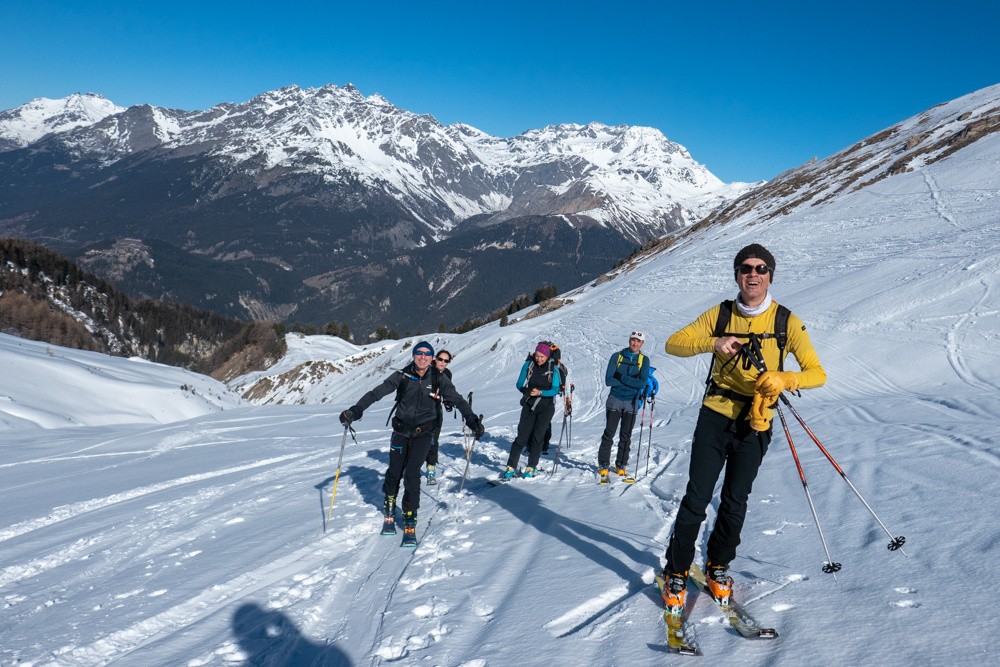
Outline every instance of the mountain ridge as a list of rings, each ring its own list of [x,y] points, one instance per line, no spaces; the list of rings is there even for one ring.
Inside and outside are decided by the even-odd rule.
[[[176,300],[239,318],[264,316],[315,323],[350,321],[354,330],[433,328],[482,316],[546,284],[571,286],[595,277],[643,243],[688,226],[721,201],[729,201],[753,184],[724,184],[657,129],[599,125],[553,125],[503,140],[462,124],[444,126],[431,116],[399,109],[379,94],[365,96],[354,86],[330,85],[315,89],[291,86],[264,92],[243,103],[222,103],[205,110],[183,111],[145,105],[108,107],[62,132],[45,132],[24,125],[23,113],[5,112],[4,136],[21,131],[18,146],[0,151],[0,175],[10,186],[0,191],[0,233],[27,238],[79,259],[91,271],[107,270],[133,297]],[[152,263],[114,268],[115,245],[126,238],[151,247]],[[204,259],[199,285],[170,270],[176,251]],[[437,294],[434,288],[454,279],[456,261],[463,265],[465,301]],[[407,304],[414,293],[427,300],[426,309]],[[493,247],[488,264],[473,250]],[[389,264],[411,268],[385,271]]]

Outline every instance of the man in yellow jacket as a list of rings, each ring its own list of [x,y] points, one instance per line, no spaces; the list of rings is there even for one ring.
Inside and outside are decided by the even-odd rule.
[[[696,540],[718,478],[725,467],[717,517],[707,545],[706,581],[710,592],[721,605],[729,604],[733,579],[727,575],[729,562],[735,557],[753,483],[772,436],[773,406],[781,392],[822,386],[827,378],[801,320],[773,300],[769,291],[776,265],[773,255],[760,244],[751,244],[741,249],[734,259],[734,276],[740,291],[736,301],[727,301],[708,310],[668,339],[664,348],[669,355],[684,357],[713,352],[712,368],[693,437],[688,484],[676,518],[665,556],[663,596],[669,612],[680,613],[683,609],[688,572],[694,557]],[[801,368],[798,372],[784,371],[784,356],[791,352]],[[768,371],[760,372],[749,358],[752,354]],[[787,327],[780,325],[787,317]]]

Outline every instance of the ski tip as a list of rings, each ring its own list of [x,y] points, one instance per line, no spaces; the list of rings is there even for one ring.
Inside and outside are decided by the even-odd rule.
[[[756,636],[761,639],[776,639],[778,635],[777,631],[773,628],[760,628]]]
[[[673,647],[669,647],[669,651],[676,654],[684,656],[699,656],[701,655],[700,651],[696,647],[688,645],[682,645],[684,646]]]

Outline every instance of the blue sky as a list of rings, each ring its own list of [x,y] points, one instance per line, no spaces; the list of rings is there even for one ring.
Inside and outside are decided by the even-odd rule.
[[[725,181],[768,179],[815,156],[821,158],[933,105],[1000,81],[999,2],[778,2],[736,3],[608,2],[338,2],[78,2],[39,0],[8,0],[0,5],[0,33],[3,37],[0,71],[0,109],[15,107],[35,97],[63,97],[74,92],[96,92],[123,106],[143,103],[183,109],[204,109],[221,102],[242,102],[264,91],[292,84],[308,87],[354,83],[364,95],[379,93],[403,109],[433,115],[443,123],[464,122],[504,138],[549,124],[591,122],[652,126],[688,148],[694,157]]]

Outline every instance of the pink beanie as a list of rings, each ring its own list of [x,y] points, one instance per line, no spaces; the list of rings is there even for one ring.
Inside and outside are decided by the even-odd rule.
[[[551,357],[551,350],[549,346],[543,342],[539,342],[535,349],[536,354],[538,352],[542,353],[546,357]]]

